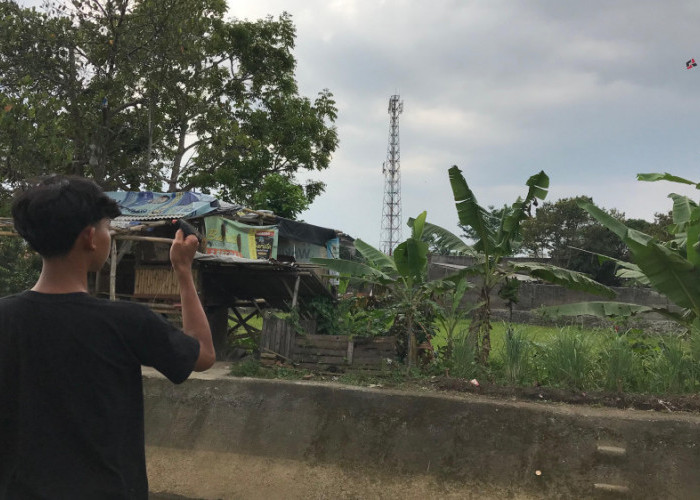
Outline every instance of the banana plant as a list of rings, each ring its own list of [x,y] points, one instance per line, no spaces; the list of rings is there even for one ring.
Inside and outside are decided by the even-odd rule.
[[[700,328],[700,208],[697,203],[685,196],[672,193],[668,195],[673,201],[673,224],[669,229],[675,238],[668,242],[661,242],[646,234],[627,227],[591,203],[583,202],[578,204],[590,213],[593,217],[619,237],[629,248],[633,263],[617,263],[623,266],[618,271],[618,276],[636,279],[642,283],[647,284],[670,300],[677,308],[637,306],[633,304],[611,303],[604,307],[594,303],[581,303],[564,306],[544,308],[545,312],[556,316],[590,314],[598,316],[624,316],[647,313],[659,313],[687,328]],[[659,181],[670,181],[694,186],[700,190],[700,184],[671,174],[649,173],[636,175],[638,180],[650,182]]]
[[[423,237],[427,214],[423,212],[414,220],[411,236],[395,248],[392,256],[388,256],[360,239],[354,241],[355,248],[365,258],[365,263],[336,259],[312,258],[312,262],[367,284],[373,285],[376,293],[385,293],[391,298],[397,311],[405,320],[408,352],[408,368],[417,364],[416,321],[420,308],[431,302],[434,295],[454,286],[454,282],[449,278],[431,281],[427,279],[428,256],[429,248]]]
[[[491,324],[491,295],[511,279],[517,279],[519,275],[526,275],[568,288],[604,296],[610,298],[615,296],[614,291],[581,273],[538,262],[516,262],[503,260],[515,252],[521,243],[520,224],[530,215],[532,206],[537,206],[538,200],[544,200],[548,192],[549,179],[543,170],[532,176],[525,182],[528,190],[524,198],[519,197],[511,206],[505,208],[499,221],[490,221],[492,213],[480,206],[458,167],[453,165],[448,172],[460,225],[471,227],[477,236],[476,242],[470,246],[449,231],[429,223],[424,224],[424,236],[433,237],[442,246],[460,254],[471,256],[474,262],[464,270],[466,275],[478,277],[480,289],[479,306],[475,309],[469,331],[470,340],[474,346],[480,363],[487,364],[491,348],[490,338]]]

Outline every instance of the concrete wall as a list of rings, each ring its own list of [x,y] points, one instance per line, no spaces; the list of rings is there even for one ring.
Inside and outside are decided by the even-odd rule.
[[[540,307],[552,306],[589,301],[612,301],[637,304],[653,307],[663,307],[677,311],[681,309],[674,305],[664,296],[649,288],[611,287],[618,295],[611,299],[540,282],[523,282],[520,286],[518,303],[513,306],[513,322],[548,325],[565,325],[573,323],[588,327],[608,327],[610,322],[593,316],[552,319],[543,317],[537,312]],[[431,255],[429,267],[429,279],[438,279],[454,273],[460,268],[471,264],[472,258],[463,256],[447,256]],[[656,313],[648,313],[633,319],[630,325],[652,333],[673,332],[680,331],[679,325]],[[498,289],[491,293],[491,305],[494,319],[507,321],[510,316],[506,303],[497,296]],[[464,295],[463,306],[469,307],[480,301],[479,292],[479,277],[469,278],[474,286]],[[550,259],[535,259],[513,258],[508,260],[521,260],[535,262],[548,262]]]
[[[556,405],[497,401],[470,395],[457,397],[429,394],[415,394],[321,384],[218,377],[213,380],[191,380],[178,387],[158,376],[146,376],[144,382],[149,473],[153,490],[205,498],[253,498],[242,489],[250,481],[266,484],[262,478],[271,473],[280,459],[289,463],[356,471],[356,478],[369,478],[362,495],[384,499],[392,484],[408,483],[419,476],[422,483],[466,488],[453,496],[438,491],[422,493],[423,498],[472,498],[464,493],[478,487],[497,488],[498,494],[481,493],[481,498],[553,498],[588,498],[597,493],[594,483],[626,487],[631,498],[697,498],[700,487],[700,416],[692,415],[594,409]],[[299,481],[298,473],[277,475],[276,486],[283,489],[286,498],[362,498],[351,486],[347,497],[331,490],[319,496],[311,495],[314,485]],[[237,457],[238,474],[221,467]],[[197,455],[197,463],[172,459],[178,453],[183,456]],[[246,472],[247,464],[257,464],[254,473]],[[194,477],[194,487],[182,478]],[[202,470],[210,471],[203,481]]]

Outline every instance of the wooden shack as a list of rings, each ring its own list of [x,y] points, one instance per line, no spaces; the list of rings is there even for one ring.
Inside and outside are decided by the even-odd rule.
[[[192,193],[110,192],[110,196],[118,202],[123,215],[113,221],[114,234],[109,264],[93,279],[94,292],[111,298],[140,301],[175,322],[179,322],[179,289],[169,262],[169,246],[177,229],[176,221],[185,220],[196,228],[203,237],[195,262],[194,271],[198,291],[211,325],[217,352],[222,359],[227,356],[230,330],[242,326],[245,335],[258,339],[260,331],[247,324],[251,318],[267,309],[286,310],[320,296],[333,297],[332,284],[325,271],[308,263],[308,258],[297,258],[288,248],[314,248],[316,257],[324,248],[327,257],[337,257],[342,240],[345,244],[352,239],[338,231],[280,218],[269,212],[256,211],[220,202],[211,196]]]

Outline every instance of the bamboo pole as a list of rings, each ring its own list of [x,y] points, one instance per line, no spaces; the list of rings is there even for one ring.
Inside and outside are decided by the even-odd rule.
[[[144,236],[128,235],[124,235],[118,234],[114,236],[113,241],[117,239],[122,240],[138,241],[142,241],[158,243],[164,243],[171,244],[174,240],[170,238],[156,237]]]
[[[300,276],[297,276],[296,278],[293,295],[292,302],[292,307],[295,307],[297,303],[299,289],[300,283]]]

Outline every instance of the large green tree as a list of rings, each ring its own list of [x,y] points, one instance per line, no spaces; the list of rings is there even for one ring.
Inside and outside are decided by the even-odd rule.
[[[589,252],[600,253],[624,260],[627,251],[626,246],[611,232],[578,205],[582,201],[591,201],[590,197],[580,196],[573,198],[565,198],[552,202],[545,202],[538,208],[534,217],[524,220],[522,225],[523,249],[535,257],[550,257],[556,265],[588,274],[597,281],[609,285],[620,285],[620,280],[615,275],[615,265],[611,262],[599,262],[597,256]],[[624,215],[613,209],[609,212],[612,216],[622,220]]]
[[[326,169],[339,140],[333,123],[338,113],[331,93],[324,89],[313,99],[300,95],[294,73],[296,63],[293,53],[296,32],[289,14],[253,21],[229,19],[225,0],[75,0],[44,11],[25,9],[12,2],[0,3],[0,173],[10,186],[32,176],[48,172],[62,172],[91,177],[106,188],[119,189],[215,190],[223,199],[248,205],[272,197],[259,194],[270,188],[280,193],[280,180],[286,183],[287,212],[279,215],[292,216],[307,207],[324,189],[323,183],[311,180],[302,185],[297,179],[298,172]]]

